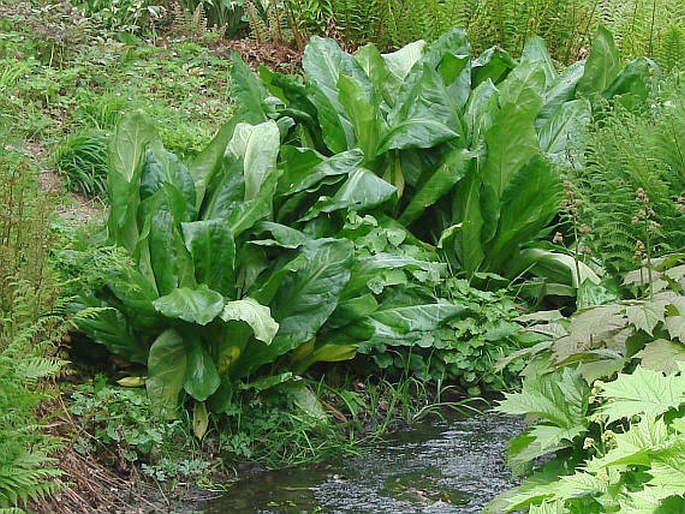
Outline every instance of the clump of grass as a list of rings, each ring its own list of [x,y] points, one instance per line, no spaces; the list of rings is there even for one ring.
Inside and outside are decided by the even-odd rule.
[[[101,129],[82,129],[68,136],[64,142],[56,147],[53,154],[53,160],[56,170],[64,176],[66,186],[68,190],[90,196],[105,197],[107,193],[107,152],[108,134]]]

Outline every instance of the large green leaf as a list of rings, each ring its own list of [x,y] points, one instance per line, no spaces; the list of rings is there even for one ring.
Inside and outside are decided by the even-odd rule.
[[[614,42],[613,36],[608,29],[600,25],[593,40],[590,54],[584,68],[584,73],[578,84],[577,93],[582,96],[590,96],[594,94],[601,94],[615,79],[622,67],[619,52]]]
[[[230,121],[222,126],[207,147],[200,152],[190,163],[188,169],[194,181],[196,193],[195,207],[199,210],[204,200],[207,187],[214,177],[222,168],[223,160],[226,148],[233,136],[234,130],[240,118],[234,116]]]
[[[384,97],[389,106],[393,107],[402,85],[405,79],[415,64],[420,60],[424,53],[425,41],[419,40],[408,44],[394,52],[382,55],[387,72],[382,85]]]
[[[323,134],[324,140],[331,151],[338,153],[354,146],[355,138],[351,122],[348,115],[339,100],[338,81],[341,74],[355,79],[362,84],[365,90],[370,90],[371,85],[363,70],[352,56],[342,51],[335,41],[314,36],[306,47],[303,59],[303,66],[307,80],[308,96],[311,102],[315,105]]]
[[[227,296],[233,296],[235,285],[236,250],[234,238],[230,230],[222,220],[204,220],[181,224],[185,244],[192,257],[195,271],[195,277],[198,283],[207,285],[211,289]]]
[[[184,211],[192,218],[195,212],[196,192],[193,179],[187,167],[172,153],[166,150],[160,141],[152,141],[146,153],[144,166],[140,181],[140,195],[141,201],[153,195],[168,183],[182,193],[185,202]]]
[[[583,75],[585,62],[581,60],[571,65],[561,72],[548,87],[544,93],[544,104],[538,116],[538,124],[542,125],[554,115],[563,104],[575,98],[577,85]]]
[[[507,51],[497,48],[489,48],[480,54],[472,63],[472,85],[474,89],[481,84],[490,81],[495,84],[499,83],[508,75],[510,71],[516,67],[516,63]]]
[[[287,195],[296,194],[311,188],[325,178],[346,175],[359,168],[364,158],[363,153],[358,149],[349,150],[329,157],[325,157],[311,150],[299,148],[283,147],[281,151],[285,170],[279,185],[279,193]]]
[[[425,62],[422,74],[414,80],[414,87],[406,93],[403,102],[398,102],[388,117],[389,130],[382,143],[379,153],[394,149],[423,148],[431,148],[442,142],[464,136],[461,126],[459,107],[448,92],[442,78],[434,68]]]
[[[179,397],[186,379],[188,353],[185,342],[180,333],[173,329],[167,329],[155,340],[150,349],[148,360],[148,377],[146,381],[146,386],[151,405],[155,412],[165,418],[176,418]]]
[[[143,364],[147,362],[148,345],[138,338],[130,326],[127,318],[118,310],[104,305],[101,301],[94,298],[83,298],[71,305],[78,311],[89,310],[87,315],[79,314],[75,321],[78,328],[94,341],[105,346],[111,352],[121,356],[130,361]]]
[[[224,300],[221,294],[215,291],[210,290],[204,283],[195,289],[183,288],[179,288],[153,302],[156,309],[163,315],[169,318],[175,318],[201,325],[205,325],[214,320],[221,313],[224,306]]]
[[[475,157],[474,153],[462,148],[457,148],[448,154],[443,163],[424,181],[422,186],[412,197],[399,219],[401,223],[408,225],[420,217],[427,208],[434,204],[451,190],[457,182],[463,178],[468,169],[468,163]]]
[[[622,418],[630,418],[635,415],[644,415],[656,417],[672,409],[677,409],[685,400],[685,377],[673,375],[664,377],[662,373],[638,366],[632,374],[620,374],[615,381],[603,384],[602,398],[611,399],[602,408],[601,412],[608,417],[609,422]]]
[[[592,117],[590,105],[587,100],[582,99],[564,103],[544,125],[539,129],[540,150],[549,157],[554,163],[568,166],[577,167],[583,163],[583,153],[586,140],[585,136]]]
[[[466,307],[447,302],[408,304],[410,305],[399,305],[397,301],[391,301],[382,304],[365,319],[357,323],[356,326],[365,329],[369,329],[371,342],[383,342],[387,344],[409,344],[412,340],[406,340],[407,334],[419,332],[431,332],[438,329],[444,322],[464,312]]]
[[[243,160],[244,179],[245,183],[244,200],[249,201],[256,198],[267,177],[273,173],[276,167],[276,161],[280,146],[280,137],[278,127],[274,121],[269,121],[255,126],[244,124],[237,124],[234,135],[227,149],[232,152],[235,157]]]
[[[193,264],[191,256],[186,247],[181,234],[180,223],[187,220],[184,215],[186,203],[180,192],[170,184],[165,184],[154,196],[145,201],[143,205],[143,216],[145,221],[142,233],[141,247],[137,250],[137,254],[149,257],[149,265],[152,269],[159,293],[164,295],[179,287],[192,287],[195,283]],[[147,264],[139,258],[139,266],[143,267]]]
[[[271,311],[268,307],[251,298],[247,297],[240,300],[227,302],[223,310],[220,315],[221,319],[227,322],[232,320],[245,322],[252,328],[255,338],[267,344],[270,344],[278,331],[279,325],[271,316]]]
[[[534,128],[534,121],[541,106],[541,99],[538,92],[544,80],[544,74],[541,69],[531,65],[528,69],[511,76],[502,86],[500,93],[502,108],[493,124],[484,135],[487,148],[487,155],[482,170],[484,188],[498,200],[501,198],[513,174],[525,165],[539,150],[538,138]]]
[[[337,306],[342,291],[349,280],[353,246],[351,242],[344,240],[322,239],[313,241],[303,247],[302,252],[306,259],[298,262],[295,271],[285,278],[271,305],[273,318],[281,325],[279,331],[270,346],[262,345],[251,347],[245,359],[246,374],[260,366],[273,360],[311,339],[326,321]]]
[[[323,198],[301,219],[304,221],[313,219],[321,213],[329,213],[345,209],[353,209],[359,212],[376,207],[392,199],[396,193],[396,188],[367,169],[359,168],[352,173],[348,179],[332,198]]]
[[[539,61],[541,67],[545,76],[545,85],[548,86],[556,79],[557,75],[553,62],[547,48],[545,41],[539,36],[533,36],[526,41],[521,57],[521,64],[528,62]]]
[[[241,119],[248,123],[253,124],[261,123],[267,120],[267,116],[265,110],[265,101],[267,96],[267,92],[262,81],[243,61],[239,53],[234,51],[231,55],[231,96]]]
[[[474,165],[458,185],[455,192],[456,222],[454,236],[448,238],[451,244],[444,246],[449,255],[451,249],[466,272],[472,274],[479,270],[485,256],[482,240],[482,228],[484,224],[483,214],[481,210],[481,180]]]
[[[520,245],[533,241],[558,212],[560,202],[561,184],[557,174],[550,164],[540,157],[536,157],[526,166],[515,173],[503,195],[496,235],[486,249],[485,268],[492,271],[500,271]]]
[[[115,243],[133,252],[138,242],[139,230],[137,219],[137,210],[140,203],[140,181],[145,153],[149,145],[158,138],[155,129],[141,113],[137,112],[124,117],[117,127],[110,141],[109,148],[109,164],[108,181],[111,205],[108,221],[108,230],[110,239]]]
[[[380,111],[380,101],[376,94],[370,94],[365,90],[361,83],[354,79],[341,74],[338,80],[339,100],[351,120],[356,140],[356,145],[363,151],[367,165],[374,161],[382,137],[385,131],[384,124]]]
[[[190,396],[196,400],[201,401],[207,400],[220,386],[221,380],[214,362],[209,354],[202,344],[200,337],[196,334],[188,334],[184,336],[187,346],[187,368],[186,375],[183,387]]]

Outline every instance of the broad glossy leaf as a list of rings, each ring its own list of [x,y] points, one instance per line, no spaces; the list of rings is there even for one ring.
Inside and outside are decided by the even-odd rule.
[[[315,345],[315,339],[297,348],[294,352],[290,364],[294,372],[299,375],[303,374],[309,367],[318,362],[339,362],[355,358],[357,345],[351,344],[346,345],[342,344],[325,344],[318,346]]]
[[[445,85],[440,75],[427,62],[423,68],[423,74],[414,78],[414,87],[407,91],[402,102],[398,101],[393,110],[388,116],[389,130],[382,143],[378,153],[383,153],[392,149],[425,148],[431,148],[442,142],[464,136],[461,126],[459,107],[448,93]]]
[[[335,41],[314,36],[306,47],[303,59],[303,63],[308,85],[308,97],[316,107],[324,138],[331,151],[338,153],[354,146],[354,136],[351,122],[348,115],[338,99],[339,92],[337,86],[340,73],[359,81],[367,91],[371,89],[371,85],[363,70],[352,56],[342,51]]]
[[[597,275],[588,265],[581,261],[577,262],[572,256],[539,248],[527,248],[513,257],[506,267],[506,276],[511,277],[516,276],[525,270],[551,281],[571,286],[576,290],[584,281],[589,280],[596,284],[600,283],[600,279]],[[576,276],[578,270],[581,277]]]
[[[221,172],[223,165],[223,160],[226,148],[233,136],[234,131],[239,119],[238,117],[233,117],[230,121],[222,126],[207,147],[200,152],[190,163],[188,168],[194,182],[196,193],[195,207],[199,210],[204,200],[207,187],[212,181],[215,175]]]
[[[143,114],[137,112],[124,117],[117,127],[110,141],[109,148],[109,163],[108,182],[111,204],[108,225],[109,238],[115,243],[133,252],[138,242],[139,230],[137,219],[137,212],[140,201],[140,180],[145,152],[150,144],[158,138],[156,131]]]
[[[408,225],[414,221],[423,214],[426,209],[435,203],[452,189],[457,182],[462,179],[468,170],[468,164],[475,156],[475,154],[465,149],[458,148],[453,150],[435,171],[423,184],[421,188],[414,194],[399,219],[401,223]]]
[[[194,334],[186,334],[184,338],[187,346],[187,370],[183,388],[195,400],[202,402],[208,399],[219,388],[221,381],[215,364],[212,358],[202,344],[202,342],[198,335]]]
[[[255,198],[249,201],[234,204],[228,211],[225,218],[235,238],[238,238],[241,234],[255,226],[259,222],[271,216],[273,212],[273,200],[275,193],[279,176],[276,172],[269,174],[265,179]]]
[[[584,74],[578,84],[578,94],[582,96],[590,96],[594,94],[601,94],[616,78],[621,68],[621,62],[619,52],[614,42],[613,36],[605,27],[600,25],[593,40],[590,53],[584,68]]]
[[[361,166],[364,156],[360,149],[349,150],[327,158],[310,150],[283,147],[282,151],[284,172],[282,177],[279,181],[279,194],[291,196],[278,210],[278,220],[288,218],[293,215],[301,215],[303,204],[305,208],[309,207],[317,196],[315,196],[320,189],[343,180],[345,176],[350,174]]]
[[[419,332],[430,332],[438,329],[442,323],[464,312],[465,307],[446,302],[399,305],[393,302],[382,304],[364,320],[359,323],[360,326],[369,327],[372,331],[372,341],[384,341],[387,344],[402,344],[403,337],[410,333]]]
[[[521,58],[521,64],[528,62],[539,61],[544,72],[545,76],[545,85],[548,86],[554,81],[557,75],[554,66],[553,62],[548,52],[546,43],[541,37],[536,35],[527,40],[524,47]]]
[[[509,97],[519,99],[526,98],[520,104],[506,103],[498,115],[495,121],[485,134],[485,140],[487,147],[487,155],[482,168],[483,183],[486,190],[498,200],[501,198],[513,175],[530,161],[539,151],[538,139],[534,126],[534,121],[541,103],[539,95],[531,88]]]
[[[332,328],[337,328],[356,321],[369,315],[378,308],[378,303],[373,294],[367,293],[352,297],[346,300],[341,300],[338,306],[329,319],[327,323],[327,327]],[[343,297],[347,293],[348,289],[343,292]]]
[[[305,244],[310,239],[300,231],[284,225],[271,222],[261,222],[255,227],[254,234],[258,236],[268,232],[272,235],[272,239],[255,239],[249,243],[260,246],[277,246],[288,249],[295,249]]]
[[[117,307],[128,319],[134,329],[139,330],[155,330],[160,322],[160,318],[152,303],[158,296],[155,283],[149,280],[135,268],[123,265],[120,269],[111,269],[108,277],[107,286],[117,299]]]
[[[180,227],[180,223],[187,220],[184,215],[186,203],[179,191],[169,184],[165,184],[157,193],[143,204],[145,223],[143,230],[141,243],[146,245],[145,251],[149,253],[150,266],[154,274],[159,294],[166,294],[179,287],[192,287],[195,283],[193,264],[192,259],[184,243]]]
[[[323,239],[314,241],[304,246],[302,250],[305,260],[299,262],[295,271],[284,280],[271,305],[273,318],[280,324],[280,330],[270,346],[262,345],[250,348],[250,353],[246,358],[247,372],[273,360],[312,338],[336,308],[342,291],[349,280],[353,246],[351,242],[344,240]]]
[[[227,147],[237,159],[242,159],[245,185],[244,200],[249,201],[256,198],[267,177],[274,172],[280,146],[280,137],[278,128],[275,122],[270,121],[254,126],[243,124],[238,124],[233,138]]]
[[[222,160],[220,168],[213,178],[212,182],[208,187],[201,211],[199,217],[201,219],[218,219],[223,220],[227,219],[231,212],[237,209],[238,204],[242,204],[244,200],[244,185],[243,166],[242,159],[238,160],[229,153],[228,157]]]
[[[544,104],[538,115],[537,126],[543,125],[546,121],[552,117],[563,104],[575,98],[577,85],[583,75],[585,62],[580,61],[571,65],[561,72],[551,84],[544,92]]]
[[[79,315],[76,320],[76,327],[97,343],[104,345],[110,352],[121,356],[130,361],[143,364],[147,362],[148,345],[139,339],[129,325],[128,320],[119,310],[104,305],[101,301],[94,298],[90,299],[81,298],[78,302],[73,303],[73,307],[79,311],[89,309],[88,315]]]
[[[185,288],[179,288],[153,302],[156,309],[163,315],[169,318],[176,318],[181,319],[190,323],[195,323],[201,325],[206,325],[217,317],[221,312],[224,306],[223,296],[219,293],[211,290],[204,283],[195,289]]]
[[[267,92],[261,79],[253,72],[251,68],[244,63],[239,53],[234,51],[231,55],[231,96],[241,119],[248,123],[253,124],[261,123],[267,120],[267,116],[265,110],[265,101],[267,96]]]
[[[509,53],[501,49],[495,48],[490,48],[481,53],[472,63],[471,67],[472,81],[472,86],[474,89],[479,85],[489,80],[496,84],[502,81],[507,76],[510,71],[516,67],[516,63],[512,58]]]
[[[583,164],[584,160],[583,152],[586,142],[586,133],[592,118],[591,106],[587,100],[582,99],[564,103],[551,118],[551,119],[538,130],[541,151],[549,157],[554,163],[571,167],[577,167]]]
[[[367,92],[361,83],[354,79],[341,74],[338,80],[339,100],[348,115],[353,127],[357,146],[361,149],[365,157],[365,162],[370,163],[374,161],[381,140],[385,131],[384,123],[380,111],[380,100],[376,94]]]
[[[415,64],[420,60],[424,53],[425,45],[425,41],[419,40],[408,44],[394,52],[381,55],[388,73],[385,77],[383,85],[384,97],[389,106],[393,107],[402,85],[405,79]]]
[[[657,64],[646,58],[640,58],[631,62],[621,71],[613,82],[603,91],[602,96],[606,98],[611,98],[618,95],[631,95],[640,100],[645,100],[651,95],[657,92],[658,86],[658,81],[661,80],[661,72]]]
[[[526,112],[535,119],[542,104],[541,98],[545,90],[545,78],[544,63],[536,60],[523,63],[514,69],[508,76],[498,87],[500,91],[500,100],[503,107],[509,104],[514,105],[521,111]]]
[[[484,220],[481,208],[481,180],[474,166],[460,182],[457,186],[455,197],[456,218],[458,229],[450,239],[451,244],[444,247],[448,253],[452,250],[457,259],[468,274],[472,274],[479,270],[485,256],[482,241],[482,231]]]
[[[146,381],[146,387],[153,410],[163,417],[169,419],[176,418],[179,399],[186,378],[188,354],[185,343],[180,333],[173,329],[166,329],[154,342],[151,347],[147,363],[148,367],[148,377]]]
[[[466,146],[470,148],[474,148],[481,144],[485,133],[489,130],[497,116],[499,109],[498,101],[499,99],[499,92],[492,82],[488,80],[473,90],[465,107],[463,117],[466,133],[467,131]]]
[[[252,298],[247,297],[240,300],[232,301],[227,302],[220,315],[221,319],[225,321],[241,321],[246,323],[252,328],[255,338],[267,344],[270,344],[278,331],[279,325],[271,316],[271,312],[268,306],[263,305]]]
[[[520,245],[533,241],[559,211],[561,185],[558,175],[549,163],[540,157],[536,157],[526,166],[514,174],[502,198],[496,235],[486,248],[485,268],[494,271],[501,271],[505,263],[509,261]]]
[[[204,220],[181,224],[185,244],[192,257],[195,271],[195,277],[198,283],[207,285],[211,289],[227,296],[232,296],[235,289],[235,282],[236,250],[234,238],[226,223],[220,220]]]
[[[186,203],[185,210],[189,217],[194,217],[196,197],[196,192],[193,179],[188,169],[175,155],[164,148],[160,141],[155,141],[150,144],[145,156],[145,162],[140,182],[140,196],[143,201],[157,192],[166,184],[170,184],[182,193]]]
[[[349,178],[332,198],[322,198],[303,219],[305,221],[313,219],[321,213],[329,213],[344,209],[353,209],[359,212],[379,206],[394,197],[396,193],[396,188],[366,169],[360,168],[353,172]]]

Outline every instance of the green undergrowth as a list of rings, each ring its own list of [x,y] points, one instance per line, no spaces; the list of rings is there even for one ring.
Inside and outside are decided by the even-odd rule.
[[[228,64],[205,47],[191,42],[167,43],[158,46],[133,36],[118,38],[117,33],[101,31],[61,3],[51,7],[38,2],[23,1],[0,4],[9,14],[0,19],[1,36],[0,41],[0,97],[2,104],[0,123],[11,125],[14,138],[26,141],[26,153],[42,165],[51,167],[64,176],[67,189],[86,194],[104,196],[103,154],[106,150],[108,137],[123,113],[144,106],[149,116],[165,121],[161,136],[167,146],[191,155],[211,136],[217,119],[226,119],[230,114]]]
[[[54,393],[46,381],[59,375],[64,363],[57,355],[56,347],[68,328],[59,314],[60,301],[58,283],[49,267],[48,260],[52,239],[49,224],[54,200],[37,192],[35,185],[35,171],[19,153],[8,148],[4,134],[0,138],[0,202],[3,206],[0,216],[0,357],[0,509],[17,512],[29,502],[36,502],[59,489],[53,480],[61,475],[52,453],[61,447],[61,442],[48,434],[43,420],[38,417],[37,410],[42,401],[50,399]]]

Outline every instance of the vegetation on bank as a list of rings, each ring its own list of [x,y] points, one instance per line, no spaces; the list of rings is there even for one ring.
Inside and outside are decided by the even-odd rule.
[[[139,472],[158,484],[191,481],[205,487],[228,481],[246,461],[279,467],[355,450],[360,440],[445,409],[469,410],[464,398],[509,391],[499,410],[528,416],[534,424],[511,442],[508,463],[527,480],[490,503],[490,511],[571,512],[668,512],[682,507],[683,405],[683,240],[685,161],[681,152],[683,96],[679,75],[682,16],[679,3],[634,3],[629,14],[619,3],[571,2],[573,10],[535,2],[521,9],[512,2],[296,2],[149,2],[142,0],[7,3],[0,0],[0,128],[0,204],[8,206],[0,218],[0,432],[9,434],[0,453],[0,509],[42,505],[69,480],[53,458],[57,449],[94,458],[124,477]],[[224,47],[223,35],[251,37],[253,48],[290,44],[303,50],[301,74],[277,67],[252,69]],[[51,213],[84,209],[86,198],[97,198],[104,212],[84,226]],[[397,8],[410,6],[430,16],[394,17]],[[65,186],[47,197],[36,188],[54,188],[53,181]]]

